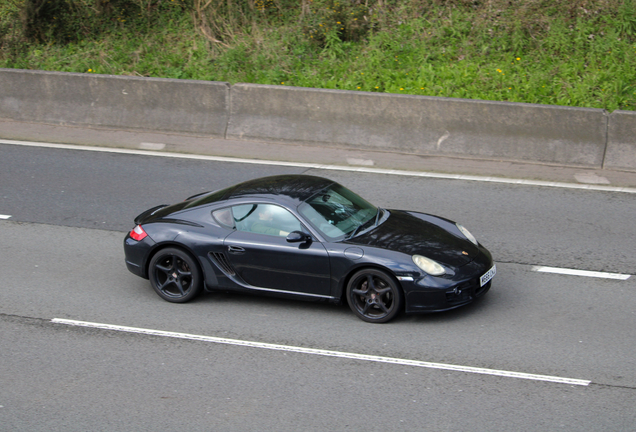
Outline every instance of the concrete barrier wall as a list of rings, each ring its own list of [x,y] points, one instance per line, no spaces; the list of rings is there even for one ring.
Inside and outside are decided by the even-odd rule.
[[[0,117],[16,120],[65,125],[87,125],[91,126],[204,134],[217,137],[224,137],[228,118],[229,87],[228,83],[82,74],[4,69],[0,69]]]
[[[326,143],[363,148],[382,149],[433,155],[460,155],[494,159],[520,160],[602,167],[606,139],[607,117],[603,110],[442,98],[244,84],[232,86],[230,122],[227,133],[228,138],[245,139],[259,139],[322,144]]]
[[[603,110],[528,104],[484,101],[246,84],[229,85],[228,83],[0,69],[0,118],[58,125],[75,125],[117,129],[182,133],[227,139],[271,141],[395,151],[424,155],[473,156],[486,159],[539,162],[580,166],[636,169],[636,112],[618,111],[610,116]]]
[[[609,123],[608,134],[608,141],[604,167],[608,168],[636,170],[636,112],[632,111],[616,111],[611,114]]]

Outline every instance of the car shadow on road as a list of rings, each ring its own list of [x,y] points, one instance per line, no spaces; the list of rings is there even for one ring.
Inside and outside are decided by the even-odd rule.
[[[213,291],[204,293],[189,303],[204,304],[210,304],[211,307],[224,305],[230,308],[246,308],[251,311],[259,310],[264,313],[285,314],[287,310],[300,314],[304,317],[324,315],[324,319],[336,319],[357,320],[346,303],[337,304],[325,302],[307,301],[296,299],[283,298],[259,294],[219,291]],[[431,324],[465,320],[481,314],[487,314],[498,302],[495,296],[488,294],[472,303],[449,311],[430,313],[415,313],[411,314],[401,313],[388,324],[414,323]]]
[[[338,304],[321,301],[312,301],[297,299],[283,298],[271,295],[224,291],[215,291],[205,292],[200,295],[189,303],[203,303],[224,304],[234,307],[242,306],[251,308],[254,307],[280,309],[281,314],[285,309],[291,309],[305,311],[313,313],[314,311],[325,312],[340,312],[344,314],[351,312],[346,304]]]

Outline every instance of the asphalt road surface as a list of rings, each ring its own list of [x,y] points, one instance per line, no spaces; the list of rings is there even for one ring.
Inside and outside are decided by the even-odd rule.
[[[300,431],[348,430],[579,431],[636,431],[636,275],[634,254],[636,198],[633,194],[558,189],[296,168],[0,145],[0,254],[3,272],[0,284],[0,431]],[[221,188],[246,179],[282,173],[305,173],[333,178],[378,205],[433,213],[463,223],[493,254],[499,268],[491,290],[481,301],[454,311],[428,315],[403,315],[386,325],[371,325],[356,319],[347,307],[224,293],[208,293],[185,305],[167,303],[154,294],[147,281],[128,273],[123,263],[122,241],[135,216],[151,206],[178,201],[199,192]],[[537,266],[604,272],[596,277],[537,272]],[[57,318],[141,329],[77,327]],[[180,333],[173,338],[157,331]]]

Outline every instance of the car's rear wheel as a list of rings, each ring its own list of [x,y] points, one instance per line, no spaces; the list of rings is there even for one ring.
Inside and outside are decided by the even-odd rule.
[[[170,302],[181,303],[186,302],[192,299],[200,293],[202,286],[202,279],[201,272],[195,260],[187,253],[181,249],[173,248],[165,248],[156,253],[152,259],[149,266],[149,278],[152,286],[159,296]]]
[[[364,269],[354,274],[350,280],[346,292],[348,303],[352,311],[361,319],[367,322],[378,323],[382,323],[387,322],[395,317],[401,311],[403,300],[403,294],[395,279],[385,272],[380,270],[372,269]]]

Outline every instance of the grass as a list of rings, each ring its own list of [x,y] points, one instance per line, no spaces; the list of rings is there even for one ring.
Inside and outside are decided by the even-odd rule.
[[[355,9],[357,3],[343,1],[347,8],[331,0],[303,0],[311,9],[302,16],[298,8],[287,10],[273,2],[256,1],[256,17],[239,19],[207,20],[207,27],[195,24],[205,22],[207,16],[196,13],[197,1],[132,19],[120,18],[94,25],[95,35],[82,26],[79,37],[64,42],[56,41],[55,32],[40,40],[15,37],[17,24],[9,31],[7,18],[20,9],[27,0],[7,0],[6,6],[0,6],[0,67],[58,71],[254,83],[377,92],[599,108],[609,110],[636,110],[636,7],[632,0],[517,0],[514,7],[506,7],[508,2],[491,0],[478,7],[473,2],[416,0],[384,1],[385,8],[365,9]],[[367,28],[355,27],[354,17],[366,17],[369,11]],[[342,24],[350,10],[349,23]]]

